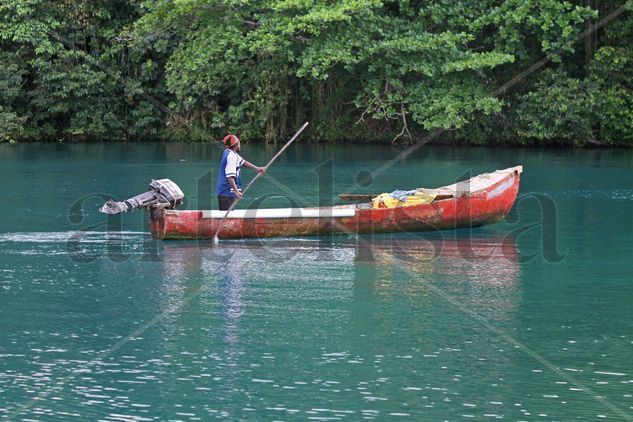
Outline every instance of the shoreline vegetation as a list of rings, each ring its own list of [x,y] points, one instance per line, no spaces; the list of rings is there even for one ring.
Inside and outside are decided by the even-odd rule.
[[[396,148],[405,148],[418,143],[429,146],[438,147],[468,147],[491,148],[526,149],[539,149],[545,147],[549,149],[571,149],[595,150],[608,149],[627,149],[633,146],[620,143],[606,144],[595,142],[557,142],[553,141],[545,145],[534,142],[507,142],[487,140],[486,142],[471,142],[463,140],[432,139],[428,141],[423,137],[410,140],[392,143],[387,140],[373,140],[355,139],[342,141],[336,140],[315,139],[307,135],[302,137],[302,144],[317,145],[345,145],[370,146],[374,145],[389,146]],[[198,139],[194,140],[182,139],[147,138],[141,139],[60,139],[54,140],[28,139],[0,141],[0,145],[20,145],[37,144],[52,145],[57,144],[75,145],[142,144],[222,144],[222,139],[209,136],[205,139]],[[285,140],[279,139],[268,142],[262,139],[248,139],[241,142],[248,144],[270,145],[277,144]]]
[[[140,142],[146,141],[209,142],[232,132],[246,140],[270,143],[283,142],[305,121],[311,122],[305,141],[327,143],[408,144],[421,142],[444,145],[632,147],[633,139],[633,1],[560,0],[441,0],[437,2],[359,0],[315,1],[284,0],[275,2],[134,0],[95,1],[81,0],[3,0],[0,6],[0,142]]]

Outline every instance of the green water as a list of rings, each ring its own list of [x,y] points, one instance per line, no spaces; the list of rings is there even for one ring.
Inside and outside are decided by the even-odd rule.
[[[206,242],[154,242],[146,232],[143,211],[108,220],[96,212],[106,195],[123,199],[144,191],[150,178],[171,178],[184,189],[188,208],[216,206],[211,193],[220,151],[208,145],[0,145],[0,174],[3,210],[0,229],[0,419],[21,420],[412,420],[561,420],[633,420],[633,218],[633,154],[627,150],[609,151],[532,150],[423,147],[394,163],[354,192],[375,192],[447,184],[471,174],[522,164],[524,172],[517,206],[505,222],[484,228],[445,233],[223,242],[217,248]],[[403,151],[386,147],[313,146],[297,144],[276,162],[266,178],[257,182],[241,207],[261,200],[264,206],[314,205],[331,201],[331,194],[348,191],[369,171],[375,171]],[[261,165],[275,150],[245,145],[243,156]]]

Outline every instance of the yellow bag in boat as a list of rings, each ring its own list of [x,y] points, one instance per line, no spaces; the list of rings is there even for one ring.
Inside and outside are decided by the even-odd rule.
[[[418,203],[421,204],[427,204],[432,203],[435,199],[437,195],[436,194],[432,194],[422,191],[417,191],[413,197],[422,202]],[[409,199],[407,199],[408,203]]]
[[[375,197],[372,201],[372,208],[376,209],[381,208],[394,208],[400,206],[402,206],[403,202],[399,200],[394,198],[388,193],[383,193]]]
[[[413,195],[407,196],[404,202],[392,197],[389,193],[383,193],[379,195],[372,200],[372,208],[376,209],[381,208],[389,208],[402,207],[427,204],[432,203],[436,196],[422,191],[418,191]]]

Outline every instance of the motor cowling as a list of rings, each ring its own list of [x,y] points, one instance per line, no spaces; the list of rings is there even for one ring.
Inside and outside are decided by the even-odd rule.
[[[183,193],[176,183],[169,179],[163,179],[155,180],[153,178],[149,184],[150,190],[146,192],[121,202],[114,201],[113,199],[109,199],[98,211],[107,214],[117,214],[131,211],[137,208],[163,208],[172,209],[182,204],[184,197]]]

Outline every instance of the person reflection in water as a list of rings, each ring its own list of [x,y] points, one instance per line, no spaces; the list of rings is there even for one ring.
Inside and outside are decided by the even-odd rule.
[[[218,273],[220,277],[218,293],[220,297],[221,309],[221,315],[224,322],[224,342],[231,344],[237,343],[238,339],[238,322],[243,313],[242,293],[243,289],[243,283],[239,272],[240,268],[238,262],[230,262],[234,259],[227,259],[218,267]]]

